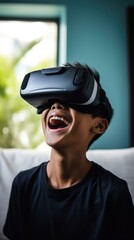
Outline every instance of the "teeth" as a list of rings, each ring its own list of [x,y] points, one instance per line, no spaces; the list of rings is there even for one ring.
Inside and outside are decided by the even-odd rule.
[[[52,116],[50,119],[51,122],[51,119],[59,120],[63,122],[67,125],[69,124],[67,120],[62,117],[56,116]]]

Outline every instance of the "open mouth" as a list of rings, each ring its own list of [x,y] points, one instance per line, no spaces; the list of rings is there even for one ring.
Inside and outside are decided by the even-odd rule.
[[[52,116],[49,118],[48,125],[50,129],[55,129],[64,128],[68,126],[69,124],[69,123],[64,117],[56,116]]]

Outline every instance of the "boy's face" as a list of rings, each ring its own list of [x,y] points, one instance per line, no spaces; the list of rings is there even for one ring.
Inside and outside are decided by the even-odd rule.
[[[90,141],[95,134],[92,130],[96,123],[98,119],[98,118],[93,119],[91,115],[89,114],[81,113],[67,106],[60,102],[56,102],[54,103],[53,103],[50,109],[45,110],[42,114],[42,125],[45,137],[45,139],[46,143],[52,147],[57,148],[62,147],[62,149],[71,146],[69,147],[76,148],[85,148],[85,152]]]

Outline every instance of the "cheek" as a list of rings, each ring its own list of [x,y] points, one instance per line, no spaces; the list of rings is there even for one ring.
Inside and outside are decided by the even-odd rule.
[[[42,128],[44,133],[45,133],[46,126],[46,122],[47,114],[49,110],[45,110],[42,114],[41,119]]]
[[[46,126],[45,123],[44,118],[42,116],[41,123],[43,131],[44,133],[45,131]]]
[[[84,122],[81,118],[80,120],[78,119],[73,123],[71,131],[73,136],[74,134],[74,137],[76,137],[80,139],[82,136],[83,138],[83,134],[84,136],[86,131],[87,134],[88,130],[88,129],[85,124],[85,120]]]
[[[91,134],[90,133],[91,128],[92,126],[90,117],[86,117],[88,118],[81,118],[76,120],[74,125],[74,129],[72,130],[74,130],[76,135],[78,136],[79,134],[80,139],[89,139]]]

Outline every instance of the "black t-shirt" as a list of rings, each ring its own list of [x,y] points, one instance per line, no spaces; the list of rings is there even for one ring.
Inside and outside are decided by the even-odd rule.
[[[94,162],[92,162],[92,167],[86,176],[78,183],[68,188],[60,189],[54,189],[49,186],[47,182],[46,169],[46,163],[42,163],[42,164],[29,170],[21,172],[17,175],[13,181],[7,218],[4,227],[4,234],[11,240],[80,240],[127,240],[134,239],[134,208],[127,184],[125,181],[120,179]]]

